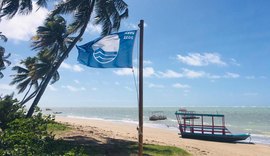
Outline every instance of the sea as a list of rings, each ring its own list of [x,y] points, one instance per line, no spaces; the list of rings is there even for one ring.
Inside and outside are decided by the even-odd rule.
[[[235,134],[244,133],[250,133],[251,137],[245,140],[244,142],[248,143],[265,144],[270,145],[270,107],[186,107],[184,108],[190,111],[196,111],[196,113],[224,114],[226,126],[231,132]],[[50,107],[50,110],[43,108],[43,113],[48,114],[54,114],[55,112],[59,112],[55,115],[60,116],[85,119],[90,119],[105,120],[117,122],[122,122],[138,124],[138,108],[136,107],[133,108],[129,107]],[[143,115],[144,122],[144,126],[149,127],[153,127],[171,130],[176,132],[174,133],[179,133],[177,120],[176,119],[175,112],[180,109],[176,107],[145,107]],[[150,121],[149,118],[155,111],[162,111],[163,114],[167,116],[167,120],[155,121]]]

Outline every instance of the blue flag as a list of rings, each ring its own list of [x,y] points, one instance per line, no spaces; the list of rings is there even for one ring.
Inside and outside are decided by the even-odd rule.
[[[133,47],[135,40],[137,30],[133,30],[131,31],[127,31],[116,33],[103,37],[101,37],[95,40],[80,46],[77,46],[78,52],[79,53],[78,58],[77,58],[80,63],[90,67],[101,68],[132,68],[132,55]]]

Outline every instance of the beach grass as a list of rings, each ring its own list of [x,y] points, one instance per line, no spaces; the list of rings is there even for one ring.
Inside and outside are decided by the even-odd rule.
[[[167,155],[174,156],[186,156],[190,155],[189,153],[182,149],[177,147],[169,146],[163,146],[159,145],[147,144],[148,145],[144,145],[144,154],[158,156],[163,156]]]
[[[71,130],[71,127],[69,125],[61,123],[55,122],[51,122],[53,123],[49,123],[47,128],[49,129],[46,129],[50,132],[57,133],[65,131]]]

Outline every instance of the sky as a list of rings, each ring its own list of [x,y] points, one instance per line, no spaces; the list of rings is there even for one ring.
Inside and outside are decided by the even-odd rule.
[[[260,0],[256,1],[250,0],[203,0],[171,0],[167,1],[161,0],[125,0],[129,7],[129,18],[122,21],[120,31],[139,29],[137,25],[142,18],[145,22],[144,41],[144,107],[151,107],[216,106],[221,107],[244,106],[270,106],[270,85],[269,81],[270,77],[270,17],[270,1]],[[56,84],[48,86],[39,104],[42,107],[137,107],[137,94],[132,69],[126,68],[120,69],[99,69],[87,67],[78,63],[77,59],[78,51],[74,48],[59,69],[61,78]],[[10,70],[13,65],[19,65],[20,60],[35,55],[36,51],[31,51],[31,38],[35,33],[36,27],[42,24],[49,10],[43,8],[27,16],[16,16],[11,20],[2,20],[0,24],[0,31],[9,38],[8,43],[0,42],[6,48],[6,52],[12,54],[9,60],[12,61],[12,65],[3,72],[5,76],[0,82],[0,94],[5,95],[13,92],[17,93],[16,86],[10,86],[11,75],[16,73]],[[82,41],[77,45],[81,45],[97,38],[100,34],[101,28],[90,23],[84,35]],[[138,60],[138,36],[135,44],[133,53],[134,71],[136,75]],[[23,94],[14,94],[19,99],[23,98]]]

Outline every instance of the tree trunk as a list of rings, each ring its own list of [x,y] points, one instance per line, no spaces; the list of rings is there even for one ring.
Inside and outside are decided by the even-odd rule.
[[[28,90],[23,98],[20,103],[22,103],[24,101],[31,89],[33,84],[31,84]]]
[[[92,14],[95,2],[95,0],[93,0],[90,5],[89,7],[90,11],[88,17],[87,16],[87,21],[85,21],[85,25],[81,28],[81,30],[79,34],[70,45],[64,53],[56,64],[48,74],[45,79],[44,83],[40,84],[42,85],[40,89],[40,90],[34,100],[26,116],[28,118],[32,116],[34,112],[35,108],[40,100],[43,94],[46,89],[46,88],[54,74],[58,69],[63,61],[65,60],[72,49],[75,45],[80,39],[84,33],[88,24],[88,23],[90,20],[91,14]]]

